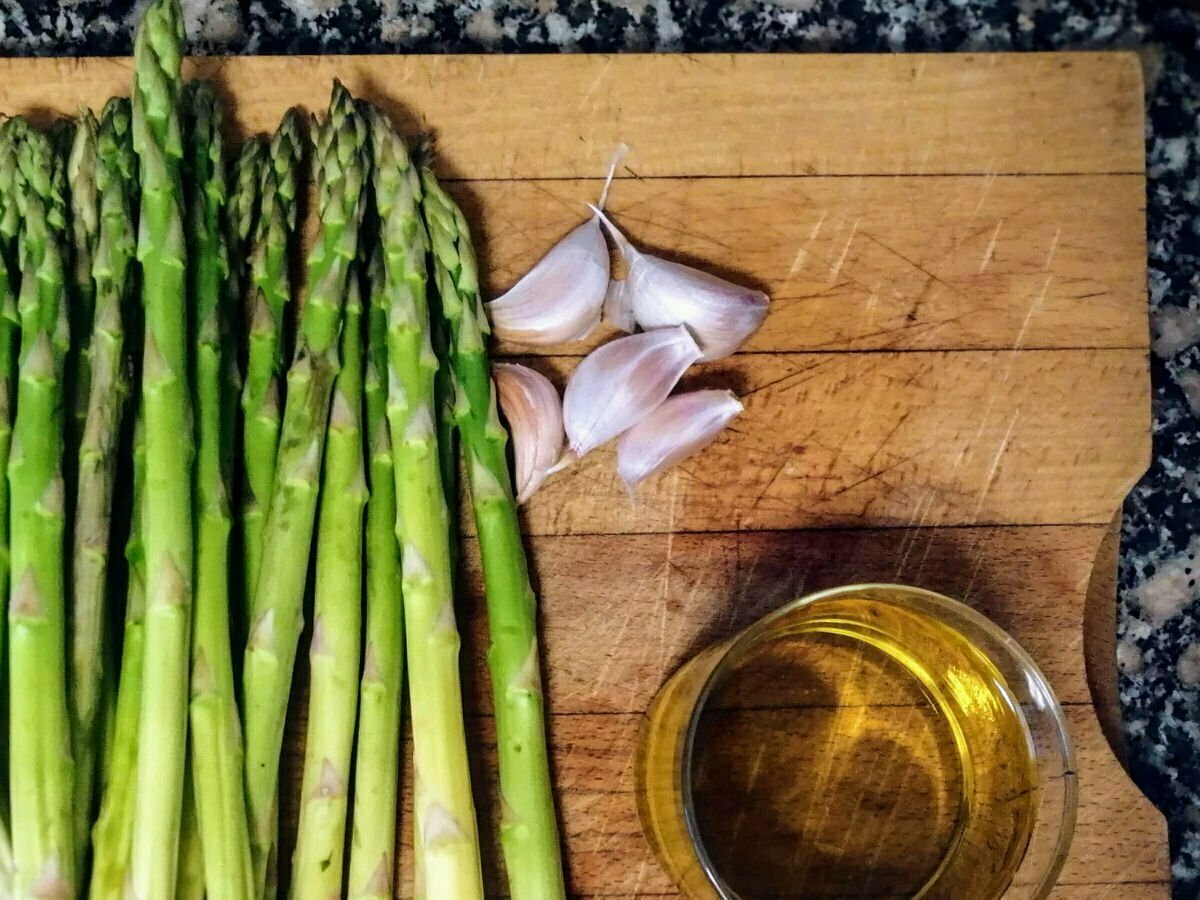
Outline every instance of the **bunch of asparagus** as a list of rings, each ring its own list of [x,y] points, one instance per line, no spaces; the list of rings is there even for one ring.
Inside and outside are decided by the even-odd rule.
[[[294,898],[394,896],[403,690],[407,668],[414,760],[414,891],[419,898],[482,898],[485,891],[468,761],[455,610],[458,437],[475,514],[488,598],[503,811],[500,837],[513,898],[565,897],[546,746],[535,613],[486,346],[487,328],[467,221],[433,174],[427,148],[414,155],[384,112],[335,84],[327,112],[313,123],[291,110],[270,138],[253,137],[234,153],[224,142],[222,102],[211,84],[181,81],[184,35],[179,0],[154,0],[137,31],[132,94],[41,133],[19,116],[0,123],[0,467],[0,698],[0,897],[258,900],[286,891]],[[294,852],[285,866],[280,773],[289,704],[305,687],[308,707]],[[315,235],[300,267],[301,200],[310,174]],[[308,683],[297,684],[297,655],[307,637]]]

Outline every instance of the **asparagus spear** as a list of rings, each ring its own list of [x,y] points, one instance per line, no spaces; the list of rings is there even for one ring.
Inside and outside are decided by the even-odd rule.
[[[3,391],[3,415],[0,420],[0,497],[2,512],[0,516],[0,664],[4,661],[6,650],[7,605],[9,590],[9,491],[6,470],[12,434],[12,421],[15,405],[16,354],[19,337],[19,321],[17,299],[20,283],[15,244],[20,218],[16,194],[17,170],[17,145],[11,120],[5,120],[0,126],[0,263],[3,291],[0,301],[0,357]],[[7,772],[6,740],[7,714],[0,723],[0,761]],[[6,709],[6,665],[0,665],[0,714]]]
[[[431,242],[435,281],[447,327],[456,387],[455,417],[462,437],[486,587],[491,643],[488,654],[494,693],[502,804],[501,842],[513,899],[565,897],[561,854],[549,767],[536,628],[536,599],[531,587],[505,450],[507,434],[498,417],[485,340],[489,327],[479,293],[476,263],[466,219],[427,166],[422,168],[423,208]]]
[[[144,422],[139,410],[134,427],[133,452],[133,491],[130,532],[125,551],[128,572],[125,619],[111,755],[108,761],[100,812],[93,830],[93,861],[89,900],[123,900],[130,871],[137,776],[139,711],[142,691],[145,627],[146,560],[143,539],[143,519],[146,472]]]
[[[85,107],[72,127],[67,169],[70,200],[70,217],[72,286],[68,310],[71,329],[71,346],[68,353],[67,368],[68,409],[67,434],[68,459],[73,462],[83,436],[89,409],[93,324],[96,295],[93,272],[100,221],[97,169],[99,164],[97,142],[98,124],[93,113]],[[73,503],[78,489],[73,482],[78,475],[68,467],[69,502]]]
[[[12,242],[18,228],[19,218],[14,190],[16,155],[8,126],[0,123],[0,772],[7,772],[6,670],[6,634],[9,564],[9,494],[6,472],[11,445],[18,332],[17,296],[18,284]],[[8,829],[7,786],[0,778],[0,898],[12,896],[14,865],[11,840]]]
[[[310,683],[308,721],[299,825],[291,878],[291,897],[318,900],[340,895],[344,871],[344,854],[361,645],[362,561],[363,515],[366,487],[361,426],[363,378],[362,305],[358,279],[351,276],[341,336],[341,368],[335,384],[322,479],[317,539],[313,631],[310,649]]]
[[[346,295],[349,270],[357,252],[358,232],[365,199],[364,185],[369,160],[365,126],[347,90],[335,83],[328,116],[315,133],[314,163],[321,228],[308,259],[307,294],[299,329],[295,357],[290,368],[273,493],[263,537],[262,570],[254,596],[243,670],[244,710],[246,733],[246,782],[256,889],[261,897],[273,851],[278,774],[286,710],[302,622],[302,609],[325,437],[333,386],[339,367],[337,341]]]
[[[482,897],[478,835],[470,786],[458,661],[460,638],[455,624],[449,517],[438,451],[437,410],[434,382],[439,360],[433,351],[424,259],[428,241],[419,215],[420,181],[401,139],[383,114],[372,109],[372,133],[376,159],[375,184],[388,302],[388,414],[393,448],[397,503],[396,531],[402,554],[402,577],[414,744],[416,854],[425,897]]]
[[[226,237],[228,264],[227,291],[230,299],[236,357],[234,361],[239,371],[244,369],[247,352],[246,344],[245,309],[249,304],[250,286],[250,251],[251,238],[257,227],[260,198],[260,184],[266,165],[266,142],[260,137],[252,137],[243,143],[236,159],[230,167],[226,211]],[[236,583],[241,589],[234,598],[234,634],[239,646],[243,643],[248,629],[249,611],[254,585],[247,577],[247,564],[240,511],[243,504],[240,499],[237,541],[243,552],[235,554]],[[236,484],[240,497],[245,496],[244,472],[240,472]],[[239,431],[236,442],[243,443],[245,438]]]
[[[70,194],[73,277],[75,295],[72,314],[79,314],[79,325],[89,326],[94,309],[95,289],[92,271],[100,223],[98,173],[99,163],[97,142],[99,125],[91,110],[83,108],[74,126],[67,166],[67,176]],[[85,327],[72,334],[85,346],[90,335],[90,329]]]
[[[96,760],[101,738],[98,719],[101,685],[105,677],[102,641],[107,612],[108,560],[112,506],[121,423],[128,388],[124,376],[124,330],[122,318],[135,244],[129,183],[133,175],[129,102],[113,99],[105,109],[95,144],[99,162],[95,170],[100,216],[93,271],[96,306],[91,340],[90,386],[84,428],[78,452],[78,495],[73,533],[71,661],[73,754],[76,766],[75,815],[77,860],[83,864],[93,812]]]
[[[360,691],[349,886],[351,898],[391,900],[393,884],[404,656],[403,608],[401,599],[399,549],[395,534],[396,500],[391,440],[386,417],[387,309],[382,253],[378,241],[373,243],[368,272],[367,352],[364,396],[370,491],[366,511],[366,625],[364,660]]]
[[[15,876],[15,863],[13,858],[11,842],[6,825],[7,818],[7,810],[0,810],[0,852],[0,899],[9,900],[13,895],[13,880]]]
[[[226,222],[229,268],[228,279],[231,295],[239,304],[244,302],[250,285],[250,243],[258,222],[260,198],[260,185],[266,165],[266,142],[260,137],[253,137],[243,143],[230,172]],[[237,333],[242,334],[242,323],[239,317]],[[239,362],[244,355],[244,348],[239,347]]]
[[[272,492],[279,438],[285,309],[291,297],[290,260],[297,227],[297,169],[301,160],[303,130],[299,111],[289,110],[271,140],[268,156],[262,165],[259,184],[261,204],[251,252],[251,277],[253,284],[249,313],[250,325],[246,374],[241,400],[244,422],[242,450],[246,481],[242,520],[244,575],[248,596],[257,584],[262,550],[262,533]]]
[[[182,146],[179,113],[180,67],[184,30],[179,0],[156,0],[147,10],[135,38],[134,145],[139,158],[142,196],[138,256],[141,263],[146,326],[143,357],[142,398],[145,427],[147,496],[155,498],[144,510],[147,569],[145,668],[154,677],[144,679],[139,728],[140,747],[133,846],[132,887],[136,897],[167,898],[174,892],[185,769],[193,562],[191,465],[194,454],[188,376],[188,334],[186,308],[186,262],[180,169]]]
[[[74,895],[75,865],[70,727],[66,688],[66,642],[64,560],[65,494],[63,482],[62,379],[68,331],[64,298],[65,167],[47,138],[16,122],[19,134],[17,199],[22,222],[18,241],[22,278],[19,308],[22,330],[16,419],[8,471],[10,492],[12,586],[9,610],[10,770],[17,897],[30,896],[36,885],[45,893]]]
[[[196,517],[196,561],[190,708],[190,756],[197,832],[203,851],[203,877],[199,880],[212,900],[253,900],[253,891],[243,773],[244,756],[235,692],[230,632],[228,567],[230,526],[229,482],[233,435],[233,394],[229,380],[232,333],[227,324],[226,253],[222,224],[225,201],[225,179],[220,107],[211,83],[190,83],[184,97],[190,129],[187,143],[189,259],[190,292],[196,330],[193,397],[197,428],[194,506]]]
[[[195,763],[189,748],[189,763],[185,777],[180,836],[179,853],[174,900],[205,900],[206,893],[205,870],[205,848],[198,816],[198,802],[192,775],[195,770]]]

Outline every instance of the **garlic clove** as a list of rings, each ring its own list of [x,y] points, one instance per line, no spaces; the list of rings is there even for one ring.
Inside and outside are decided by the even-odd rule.
[[[609,252],[597,217],[593,216],[566,235],[523,277],[506,293],[486,304],[494,332],[501,339],[529,346],[545,346],[579,340],[587,336],[599,322],[609,284]]]
[[[583,359],[571,376],[564,395],[563,420],[570,448],[580,457],[611,440],[636,424],[665,400],[686,369],[701,356],[701,350],[687,328],[681,327],[653,330],[620,338],[602,346]]]
[[[743,287],[711,274],[674,262],[642,254],[631,267],[627,289],[630,293],[633,316],[639,325],[646,329],[685,324],[696,338],[703,352],[702,360],[714,360],[730,355],[758,330],[767,315],[768,299],[765,293]]]
[[[513,443],[515,482],[518,503],[524,503],[532,496],[558,464],[562,455],[564,436],[561,401],[554,386],[545,376],[527,367],[515,364],[498,363],[493,366],[493,377],[496,385],[500,407],[508,423]]]
[[[701,390],[670,397],[640,422],[624,434],[617,446],[617,470],[625,484],[630,488],[652,475],[672,467],[711,444],[725,427],[743,411],[743,405],[733,393],[727,390]]]
[[[628,307],[636,324],[646,329],[685,325],[694,335],[703,352],[701,360],[712,360],[730,355],[758,330],[767,315],[769,299],[765,293],[739,285],[701,270],[638,251],[600,209],[592,206],[593,212],[603,222],[630,267],[621,292],[621,304]]]

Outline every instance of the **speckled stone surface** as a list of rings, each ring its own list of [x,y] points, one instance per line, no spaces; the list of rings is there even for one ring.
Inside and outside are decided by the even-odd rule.
[[[1154,405],[1154,460],[1150,471],[1126,503],[1124,522],[1118,650],[1127,735],[1135,778],[1170,817],[1176,898],[1200,898],[1200,536],[1200,215],[1200,14],[1182,5],[1124,0],[912,0],[778,0],[774,3],[667,0],[464,0],[455,4],[431,0],[184,0],[195,53],[705,50],[784,51],[1049,50],[1091,48],[1139,48],[1147,72],[1148,227]],[[0,51],[9,54],[127,54],[131,45],[131,26],[143,2],[68,0],[57,5],[38,0],[0,0]]]

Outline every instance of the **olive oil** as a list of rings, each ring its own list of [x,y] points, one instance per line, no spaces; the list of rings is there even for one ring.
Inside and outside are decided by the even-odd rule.
[[[1029,846],[1037,815],[1040,780],[1032,738],[1016,694],[992,660],[959,631],[922,608],[879,597],[845,595],[798,607],[762,631],[749,647],[725,659],[726,646],[711,649],[674,677],[651,708],[639,762],[642,818],[650,838],[677,882],[694,897],[909,897],[986,900],[1005,896]],[[681,790],[668,790],[668,767],[674,765]],[[678,844],[693,844],[694,864]],[[690,714],[703,694],[701,712]],[[683,822],[671,823],[682,809]]]

